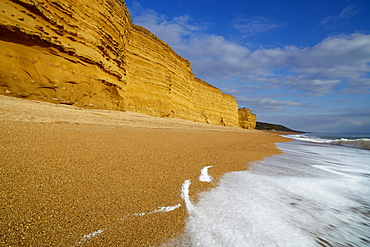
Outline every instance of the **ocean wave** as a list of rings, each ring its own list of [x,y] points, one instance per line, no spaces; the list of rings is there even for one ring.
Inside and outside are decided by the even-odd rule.
[[[335,140],[331,142],[333,144],[347,146],[351,146],[360,148],[370,150],[370,139],[365,138],[352,140],[341,138],[343,139],[337,140]]]
[[[323,139],[319,137],[315,136],[310,136],[306,135],[302,134],[304,135],[288,135],[287,137],[297,140],[313,142],[318,143],[324,143],[349,147],[354,147],[363,149],[370,150],[370,139],[366,138],[352,139],[343,138],[337,139]]]

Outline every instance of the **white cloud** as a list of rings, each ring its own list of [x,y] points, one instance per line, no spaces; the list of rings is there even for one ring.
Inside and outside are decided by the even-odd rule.
[[[331,67],[345,64],[350,65],[360,65],[369,62],[370,46],[370,35],[353,34],[352,35],[335,37],[329,37],[318,44],[314,46],[299,50],[294,54],[293,52],[290,58],[292,63],[298,63],[299,66],[304,67],[318,67],[329,68]]]

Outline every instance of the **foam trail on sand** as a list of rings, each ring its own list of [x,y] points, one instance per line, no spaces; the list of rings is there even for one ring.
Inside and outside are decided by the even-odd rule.
[[[178,205],[164,207],[160,207],[157,209],[153,211],[145,213],[138,213],[132,214],[135,216],[143,216],[149,214],[161,212],[169,212],[174,210],[182,206],[180,205],[182,204],[176,204]]]
[[[83,236],[79,242],[77,243],[78,245],[82,244],[87,241],[87,240],[100,234],[105,230],[98,230],[94,232]]]
[[[212,167],[213,166],[207,166],[201,169],[201,175],[199,176],[199,180],[202,182],[212,182],[213,178],[208,174],[208,169]]]
[[[189,193],[189,189],[191,182],[191,180],[185,180],[182,186],[181,191],[181,198],[184,200],[186,208],[187,209],[189,213],[194,212],[194,206],[190,199]]]

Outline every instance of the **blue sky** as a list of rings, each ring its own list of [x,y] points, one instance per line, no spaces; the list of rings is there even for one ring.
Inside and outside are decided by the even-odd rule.
[[[176,52],[190,61],[195,76],[204,80],[236,98],[240,107],[247,107],[257,114],[257,121],[282,124],[293,129],[315,132],[362,132],[370,133],[370,0],[313,0],[307,1],[287,0],[283,1],[275,0],[230,0],[226,1],[202,0],[179,0],[175,1],[161,0],[142,0],[132,1],[126,0],[134,23],[145,27],[171,46]]]

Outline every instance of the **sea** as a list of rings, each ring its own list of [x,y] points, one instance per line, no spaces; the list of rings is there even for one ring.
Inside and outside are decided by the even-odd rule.
[[[179,246],[227,247],[258,246],[292,246],[296,247],[309,246],[370,246],[370,134],[327,134],[309,133],[303,134],[287,135],[293,141],[277,144],[278,148],[282,150],[283,154],[268,157],[261,161],[253,163],[247,171],[233,172],[225,174],[216,188],[200,194],[200,199],[196,204],[192,204],[186,224],[186,235]]]

